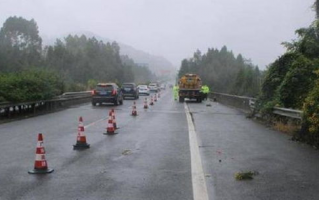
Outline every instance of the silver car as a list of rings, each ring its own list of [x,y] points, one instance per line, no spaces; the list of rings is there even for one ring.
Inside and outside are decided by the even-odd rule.
[[[140,94],[150,95],[150,90],[148,86],[146,85],[138,85],[138,87],[137,87],[139,91],[139,95]]]

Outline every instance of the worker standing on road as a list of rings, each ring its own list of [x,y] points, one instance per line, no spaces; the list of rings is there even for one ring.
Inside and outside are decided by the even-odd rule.
[[[206,99],[205,98],[205,91],[204,93],[205,89],[205,86],[203,85],[201,86],[200,95],[202,100]]]
[[[208,96],[208,95],[210,92],[210,90],[208,86],[207,85],[203,85],[205,86],[202,86],[202,91],[204,95],[204,98],[203,99],[207,100]]]
[[[178,92],[179,88],[176,84],[173,88],[173,92],[174,100],[176,101],[178,97]]]

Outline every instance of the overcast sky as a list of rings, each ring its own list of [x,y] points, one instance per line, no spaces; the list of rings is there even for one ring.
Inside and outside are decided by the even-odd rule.
[[[89,31],[110,39],[118,41],[155,55],[163,56],[179,67],[181,59],[191,57],[196,48],[204,52],[209,48],[221,48],[224,44],[236,54],[242,53],[244,57],[252,59],[253,63],[258,65],[263,69],[285,51],[279,43],[296,38],[294,31],[299,28],[309,26],[314,19],[314,13],[311,8],[314,0],[0,0],[0,26],[10,16],[21,16],[27,19],[35,19],[38,24],[41,35],[54,36],[76,31]]]

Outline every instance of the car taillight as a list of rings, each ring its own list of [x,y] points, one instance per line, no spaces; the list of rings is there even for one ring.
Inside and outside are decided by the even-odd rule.
[[[116,95],[117,93],[116,89],[115,91],[114,89],[112,92],[112,95]]]
[[[96,93],[96,90],[92,90],[91,93],[93,95],[97,94]]]

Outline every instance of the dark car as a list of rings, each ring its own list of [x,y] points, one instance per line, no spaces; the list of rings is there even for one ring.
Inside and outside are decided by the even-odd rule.
[[[135,83],[125,83],[122,85],[122,89],[123,97],[124,99],[128,97],[133,97],[131,98],[138,99],[139,97],[139,92],[137,87]]]
[[[95,106],[98,102],[101,106],[102,103],[114,103],[114,105],[123,104],[123,97],[121,89],[114,83],[98,83],[96,87],[92,92],[92,105]]]

